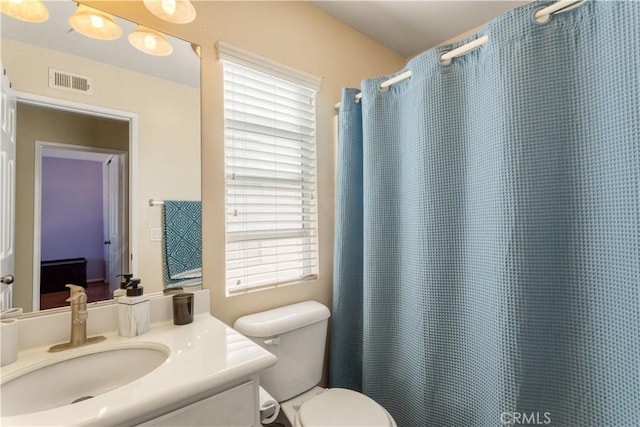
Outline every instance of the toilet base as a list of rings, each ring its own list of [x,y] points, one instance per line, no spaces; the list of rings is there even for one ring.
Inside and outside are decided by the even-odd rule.
[[[268,424],[262,424],[263,427],[293,427],[293,426],[289,421],[284,412],[280,412],[277,417],[272,423]]]

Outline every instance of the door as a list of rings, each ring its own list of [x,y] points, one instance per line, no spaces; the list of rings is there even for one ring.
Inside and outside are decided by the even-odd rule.
[[[107,162],[105,170],[106,191],[105,200],[107,208],[105,241],[107,268],[107,278],[111,292],[118,287],[118,281],[116,275],[123,273],[124,266],[125,266],[123,257],[126,252],[126,248],[122,247],[124,242],[124,210],[125,206],[124,199],[124,174],[125,172],[123,155],[115,155]]]
[[[13,302],[14,256],[15,235],[14,231],[15,199],[15,165],[16,143],[16,99],[12,92],[9,80],[3,67],[1,93],[1,133],[0,156],[0,283],[0,309],[12,308]]]

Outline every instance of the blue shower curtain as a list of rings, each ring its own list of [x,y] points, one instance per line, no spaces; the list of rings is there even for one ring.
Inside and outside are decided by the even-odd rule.
[[[545,25],[534,22],[531,15],[544,4],[536,1],[490,21],[475,37],[489,36],[488,46],[440,66],[439,55],[470,40],[429,51],[408,62],[414,77],[383,92],[378,85],[390,75],[363,81],[361,103],[354,102],[355,90],[344,90],[339,118],[339,150],[330,385],[362,391],[386,407],[400,426],[490,426],[532,424],[559,426],[636,426],[640,419],[640,3],[590,1],[575,9],[552,17]]]

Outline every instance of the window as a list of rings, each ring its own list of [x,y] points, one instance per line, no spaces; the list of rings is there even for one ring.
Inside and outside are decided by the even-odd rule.
[[[221,54],[223,61],[224,87],[224,114],[226,193],[226,293],[235,293],[249,289],[283,284],[316,278],[318,273],[315,120],[315,98],[317,89],[309,85],[302,84],[294,78],[287,79],[282,67],[274,64],[277,72],[271,73],[270,64],[264,60],[268,67],[231,60]]]

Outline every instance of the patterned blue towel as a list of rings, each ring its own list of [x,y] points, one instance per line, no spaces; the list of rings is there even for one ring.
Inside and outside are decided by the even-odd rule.
[[[200,283],[202,276],[202,240],[201,201],[165,201],[163,208],[163,263],[165,284],[170,287],[188,284]]]

